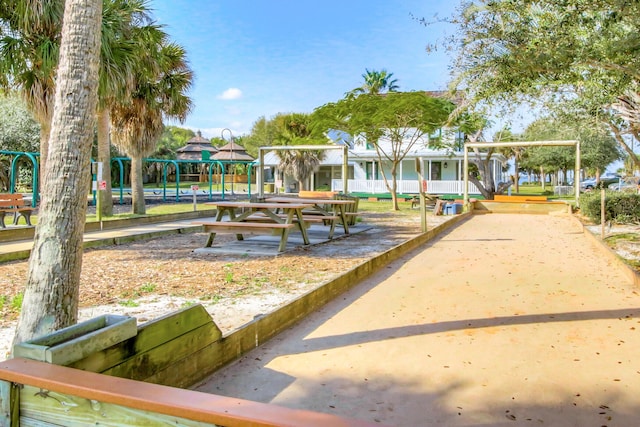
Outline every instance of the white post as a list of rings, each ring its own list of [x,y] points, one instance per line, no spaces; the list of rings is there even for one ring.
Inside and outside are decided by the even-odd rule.
[[[579,207],[580,179],[581,160],[580,153],[580,141],[576,141],[576,158],[574,176],[574,191],[575,195],[576,207]]]
[[[348,193],[348,146],[344,144],[343,153],[342,173],[343,177],[343,193],[346,194]]]
[[[261,200],[264,196],[264,152],[262,148],[259,148],[259,166],[260,170],[257,174],[257,178],[259,191],[259,196]]]
[[[464,172],[463,179],[463,200],[466,208],[469,202],[468,187],[468,152],[466,144],[464,146],[463,174]]]

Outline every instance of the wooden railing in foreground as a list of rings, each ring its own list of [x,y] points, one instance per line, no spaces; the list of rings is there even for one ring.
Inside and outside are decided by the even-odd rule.
[[[61,425],[102,425],[107,426],[130,425],[221,426],[227,427],[290,426],[318,427],[323,426],[364,427],[381,425],[358,420],[345,419],[333,415],[301,410],[290,409],[262,403],[192,391],[89,372],[27,359],[16,358],[0,362],[0,427],[16,427],[20,425],[56,426]]]

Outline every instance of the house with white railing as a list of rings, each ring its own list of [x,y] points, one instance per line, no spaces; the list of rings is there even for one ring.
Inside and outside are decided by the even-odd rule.
[[[463,168],[464,153],[463,148],[464,135],[459,132],[439,130],[430,135],[422,137],[411,146],[397,168],[397,195],[419,193],[421,184],[416,166],[420,163],[428,193],[462,195],[464,191]],[[384,181],[383,174],[391,181],[390,161],[380,161],[375,146],[357,138],[348,148],[347,171],[347,191],[351,193],[361,193],[374,194],[389,193]],[[314,189],[322,188],[334,191],[344,191],[343,168],[343,150],[327,150],[320,166],[307,183],[307,188]],[[280,160],[274,152],[265,153],[264,167],[270,169],[266,182],[275,182],[277,188],[282,188],[287,192],[298,192],[297,183],[292,177],[282,177],[277,168]],[[507,160],[504,156],[494,153],[491,158],[490,168],[496,183],[508,179],[503,170],[503,166]],[[448,149],[429,149],[429,141],[435,138],[449,138]],[[468,182],[468,194],[481,194],[473,183]],[[471,163],[475,158],[475,153],[470,153],[469,158]],[[386,149],[384,141],[379,141],[380,147]],[[487,154],[479,153],[482,158]]]

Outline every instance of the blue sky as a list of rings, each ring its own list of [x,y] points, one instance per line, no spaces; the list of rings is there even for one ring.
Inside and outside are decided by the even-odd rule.
[[[414,17],[432,19],[436,14],[441,17],[449,16],[459,2],[448,0],[340,0],[236,0],[216,1],[194,0],[150,0],[153,15],[174,40],[186,48],[191,66],[195,73],[195,83],[190,93],[195,107],[184,124],[174,124],[201,131],[205,137],[220,137],[222,129],[228,128],[237,136],[248,133],[253,123],[261,116],[269,118],[280,112],[310,112],[316,107],[342,98],[346,92],[362,84],[365,70],[389,70],[397,80],[401,90],[444,90],[448,81],[448,59],[444,54],[430,55],[425,49],[428,43],[437,41],[454,29],[443,24],[426,27],[417,22]]]

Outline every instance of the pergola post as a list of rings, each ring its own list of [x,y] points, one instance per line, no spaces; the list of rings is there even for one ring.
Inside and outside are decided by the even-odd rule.
[[[260,146],[258,156],[259,154],[259,166],[260,170],[256,175],[257,182],[259,191],[259,196],[261,200],[264,196],[264,152],[262,146],[261,148]]]

